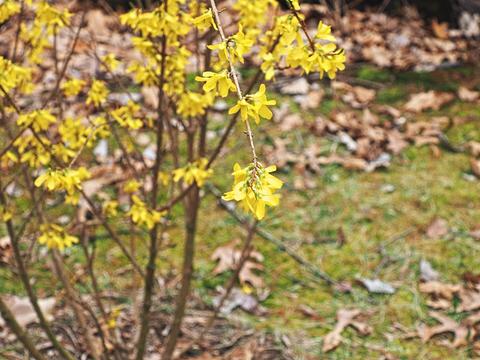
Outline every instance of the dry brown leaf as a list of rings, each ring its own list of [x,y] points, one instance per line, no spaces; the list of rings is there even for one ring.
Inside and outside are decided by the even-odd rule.
[[[379,109],[381,112],[389,115],[395,119],[400,117],[402,115],[400,110],[388,105],[383,105],[385,106],[381,106]]]
[[[157,109],[158,107],[158,87],[148,86],[143,86],[141,90],[141,93],[143,97],[144,101],[145,104],[152,109]]]
[[[419,147],[426,145],[435,145],[439,144],[440,141],[439,141],[438,137],[434,136],[416,136],[414,140],[415,145]]]
[[[275,138],[273,142],[274,142],[273,147],[269,145],[270,146],[265,146],[265,152],[269,162],[274,163],[280,168],[291,162],[295,162],[298,160],[298,156],[289,151],[287,147],[290,143],[290,140],[287,139]]]
[[[354,108],[360,108],[364,107],[370,103],[374,99],[376,94],[375,90],[370,89],[359,86],[351,87],[351,90],[342,96],[342,100],[350,105]]]
[[[327,125],[327,120],[321,116],[318,116],[310,126],[310,129],[315,136],[319,136],[323,135],[326,129]]]
[[[356,149],[355,154],[359,157],[368,159],[369,155],[373,152],[371,151],[372,145],[370,139],[366,137],[362,137],[362,138],[357,139],[356,145]]]
[[[343,158],[341,162],[341,163],[346,169],[353,170],[363,170],[367,169],[369,163],[365,160],[360,158],[355,158],[351,157],[349,158]]]
[[[449,93],[439,93],[432,90],[430,91],[421,93],[413,94],[408,101],[405,106],[405,110],[418,113],[428,109],[437,110],[447,103],[454,99],[454,95]]]
[[[459,284],[448,284],[437,281],[427,281],[429,282],[420,283],[419,288],[420,292],[424,293],[441,298],[449,300],[453,299],[454,294],[456,294],[460,292],[462,288]]]
[[[358,86],[354,87],[353,88],[353,94],[354,92],[356,98],[361,104],[365,104],[370,102],[374,99],[376,94],[375,90],[362,87]]]
[[[469,235],[474,239],[478,241],[479,239],[480,241],[480,227],[476,226],[478,227],[476,227],[471,230],[470,229]]]
[[[449,345],[455,348],[468,344],[468,340],[469,330],[467,326],[458,323],[452,319],[440,313],[435,311],[430,311],[429,315],[437,320],[441,324],[430,327],[424,325],[418,329],[418,334],[422,341],[426,342],[434,336],[444,333],[454,333],[454,339]]]
[[[235,346],[232,350],[223,355],[221,359],[224,360],[251,360],[264,357],[257,355],[262,353],[261,348],[258,343],[258,340],[255,336],[247,341],[243,342],[239,346]]]
[[[288,115],[281,119],[281,121],[279,125],[279,127],[282,132],[288,132],[294,129],[299,127],[303,124],[303,120],[299,113],[293,113]]]
[[[379,120],[378,116],[370,111],[371,110],[367,108],[363,110],[362,117],[362,121],[364,124],[373,125],[377,125],[379,124]]]
[[[473,174],[478,178],[480,178],[480,160],[479,160],[472,158],[471,157],[470,162]]]
[[[308,94],[302,97],[300,103],[300,107],[305,110],[317,108],[320,104],[324,96],[324,92],[322,88],[318,90],[310,91]]]
[[[340,309],[337,313],[337,323],[332,331],[330,332],[324,337],[322,349],[324,352],[328,352],[334,349],[340,345],[343,340],[341,335],[344,330],[349,326],[353,327],[363,335],[368,335],[372,330],[369,325],[362,321],[356,320],[357,317],[362,314],[360,310],[356,309]]]
[[[475,157],[479,157],[480,155],[480,142],[473,141],[469,141],[471,142],[468,142],[467,147],[471,155]]]
[[[338,164],[342,164],[344,159],[338,155],[336,154],[332,154],[327,157],[323,156],[318,158],[318,164],[323,165]]]
[[[480,293],[476,290],[462,289],[462,291],[460,291],[459,295],[461,302],[457,310],[461,312],[468,312],[480,309]]]
[[[261,264],[250,261],[246,261],[241,270],[239,276],[240,283],[245,284],[249,283],[252,286],[257,289],[264,288],[265,284],[262,278],[254,273],[257,271],[261,271],[265,268]]]
[[[460,86],[458,90],[457,94],[460,100],[468,102],[472,102],[477,100],[480,96],[480,92],[474,91],[462,86]]]
[[[237,267],[241,258],[242,252],[237,247],[240,241],[237,239],[228,244],[217,248],[212,255],[211,259],[219,262],[213,271],[215,275],[231,270],[235,270]],[[240,283],[244,284],[248,283],[257,289],[265,287],[264,281],[259,276],[255,274],[255,271],[263,270],[263,265],[260,264],[264,259],[263,255],[256,251],[251,251],[249,259],[245,261],[239,275],[239,279]]]
[[[444,310],[448,309],[452,307],[451,301],[442,298],[438,298],[436,299],[429,299],[426,301],[426,305],[431,308],[437,310]]]
[[[319,316],[318,312],[309,306],[304,304],[300,304],[297,309],[301,313],[305,316],[315,320],[322,320],[322,318],[323,317]]]
[[[448,234],[449,230],[448,223],[445,219],[439,218],[435,218],[430,224],[427,229],[426,233],[427,237],[432,238],[439,238],[444,236]]]
[[[350,91],[352,90],[352,86],[349,84],[345,82],[341,82],[341,81],[336,80],[331,82],[331,86],[333,90],[339,90]]]
[[[305,77],[299,77],[299,78],[292,80],[290,80],[280,88],[280,92],[283,94],[290,95],[296,95],[300,94],[303,95],[307,94],[310,88],[310,84],[308,82]]]
[[[95,9],[88,11],[85,17],[88,29],[91,34],[102,37],[107,37],[111,34],[111,30],[109,29],[110,25],[115,22],[115,19],[108,15],[103,11],[99,9]]]
[[[11,245],[10,238],[7,236],[0,238],[0,264],[8,264],[13,255],[13,250]]]
[[[408,146],[408,142],[405,139],[404,135],[399,131],[395,129],[392,130],[387,132],[387,137],[388,141],[387,150],[388,150],[394,154],[398,154],[402,151]]]
[[[449,23],[445,22],[440,23],[436,21],[438,20],[433,20],[431,26],[432,24],[432,28],[433,32],[437,38],[444,39],[448,39],[449,37],[448,28],[448,24]]]

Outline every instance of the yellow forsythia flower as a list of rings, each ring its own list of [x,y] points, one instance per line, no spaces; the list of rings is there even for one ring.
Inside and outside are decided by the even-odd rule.
[[[66,97],[67,96],[74,96],[78,95],[85,85],[87,83],[83,80],[79,79],[71,79],[63,83],[61,87]]]
[[[168,173],[160,171],[158,174],[158,178],[160,182],[163,186],[167,186],[169,184],[171,176]]]
[[[110,113],[113,118],[123,127],[128,128],[132,130],[136,130],[142,127],[143,123],[141,119],[134,118],[135,113],[136,113],[140,110],[140,106],[134,103],[133,101],[129,100],[126,106],[122,106],[114,110]]]
[[[9,19],[12,16],[20,12],[21,7],[19,1],[10,0],[6,0],[1,3],[0,4],[0,23],[2,23]]]
[[[202,76],[196,76],[194,80],[201,82],[206,82],[203,86],[203,91],[208,92],[217,91],[220,96],[224,97],[228,96],[229,91],[235,91],[236,89],[235,85],[230,78],[227,70],[224,70],[218,73],[209,71],[203,72]]]
[[[98,80],[94,80],[91,87],[90,91],[89,91],[86,103],[88,105],[92,103],[93,104],[97,107],[106,100],[107,97],[109,92],[108,89],[103,81]]]
[[[108,216],[116,216],[118,213],[118,208],[119,204],[118,201],[114,200],[110,200],[103,203],[103,212]]]
[[[242,207],[245,211],[249,211],[259,220],[263,219],[265,215],[265,206],[275,207],[279,205],[279,196],[274,192],[283,186],[283,182],[270,173],[276,171],[276,166],[271,166],[264,168],[259,164],[255,165],[251,164],[242,169],[237,162],[234,166],[234,171],[232,175],[234,176],[234,184],[232,190],[224,194],[223,199],[227,201],[234,200],[240,202]]]
[[[128,193],[132,193],[136,192],[140,189],[141,185],[137,180],[134,179],[129,181],[124,185],[123,190]]]
[[[104,66],[109,70],[112,71],[116,70],[120,63],[121,62],[117,60],[114,54],[107,54],[101,58],[102,64]]]
[[[33,126],[34,131],[38,132],[47,130],[51,124],[56,123],[56,118],[52,115],[50,111],[46,110],[34,110],[34,111],[27,113],[19,115],[17,122],[17,126],[27,126],[25,127]]]
[[[69,194],[73,194],[77,189],[81,189],[81,185],[83,181],[87,179],[91,176],[87,169],[83,167],[79,167],[81,168],[74,169],[50,170],[41,175],[36,179],[34,183],[36,187],[44,187],[50,191],[65,190]]]
[[[210,93],[204,94],[188,91],[182,94],[178,102],[177,111],[179,114],[185,117],[193,117],[205,114],[205,109],[213,103],[214,98]]]
[[[0,219],[2,222],[6,222],[10,220],[13,216],[12,212],[4,208],[2,207],[4,206],[0,206]]]
[[[15,64],[11,62],[11,61],[0,56],[0,84],[7,93],[12,89],[20,86],[25,93],[28,87],[32,87],[31,78],[32,73],[31,69],[26,68]],[[3,92],[0,92],[0,97],[4,96]]]
[[[167,212],[161,212],[153,210],[148,209],[145,203],[137,196],[133,195],[132,198],[133,204],[127,214],[131,217],[132,221],[136,224],[145,226],[149,229],[151,229],[160,221],[162,217]]]
[[[250,49],[253,46],[254,42],[252,39],[243,32],[243,27],[239,24],[239,30],[235,35],[231,36],[225,41],[216,44],[208,45],[207,47],[212,50],[217,50],[219,58],[222,63],[227,63],[229,59],[234,63],[238,60],[242,65],[244,62],[244,56]]]
[[[316,38],[327,41],[334,42],[336,41],[336,38],[332,35],[331,34],[331,26],[326,25],[321,21],[320,21],[317,28],[317,32],[315,36]]]
[[[210,8],[208,11],[192,20],[193,24],[201,31],[206,30],[212,27],[216,30],[218,30],[218,29],[213,17],[212,11]]]
[[[229,110],[229,114],[234,114],[240,111],[241,116],[242,120],[246,121],[250,117],[254,119],[257,124],[260,122],[260,118],[271,119],[273,115],[271,111],[268,107],[276,104],[276,100],[268,100],[265,94],[266,88],[264,84],[261,84],[258,91],[254,94],[250,95],[247,95],[243,98],[237,101],[237,103]]]
[[[74,236],[67,234],[64,229],[60,226],[55,224],[43,224],[40,228],[41,234],[38,239],[38,242],[42,245],[46,245],[50,249],[57,249],[62,251],[66,248],[70,247],[74,244],[79,242],[78,238]]]
[[[200,188],[204,185],[205,180],[212,176],[214,170],[210,169],[207,169],[208,159],[202,158],[194,162],[188,164],[184,167],[180,168],[173,171],[173,180],[176,182],[180,181],[182,178],[186,185],[191,185],[195,181]]]

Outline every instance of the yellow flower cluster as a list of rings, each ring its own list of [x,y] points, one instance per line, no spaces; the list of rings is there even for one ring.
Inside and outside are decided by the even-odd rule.
[[[39,132],[44,131],[48,129],[50,125],[56,122],[56,118],[51,113],[49,110],[34,110],[34,111],[27,113],[19,115],[17,122],[18,126],[32,127],[35,132]]]
[[[50,4],[46,1],[35,2],[35,9],[34,7],[35,18],[31,26],[29,27],[24,23],[21,24],[20,38],[30,46],[27,49],[27,54],[28,58],[32,63],[37,64],[42,62],[41,56],[44,50],[50,46],[47,34],[48,35],[52,35],[58,33],[60,29],[70,24],[70,19],[73,15],[67,10],[60,10]]]
[[[138,191],[140,189],[141,185],[137,180],[133,179],[131,180],[130,180],[124,185],[123,190],[124,191],[127,193],[134,193]]]
[[[8,93],[11,90],[17,87],[21,87],[22,92],[27,92],[32,89],[33,84],[31,84],[31,70],[27,68],[14,64],[10,60],[3,58],[5,57],[0,56],[0,86],[2,87],[3,91],[0,92],[0,97],[4,96],[3,90]]]
[[[132,101],[130,99],[126,106],[122,106],[110,112],[110,115],[117,121],[120,126],[133,130],[137,130],[143,126],[142,120],[134,117],[135,113],[136,113],[140,110],[140,106]]]
[[[212,50],[217,50],[220,62],[219,66],[224,66],[228,64],[228,59],[235,63],[236,62],[244,63],[244,55],[249,52],[254,43],[254,39],[250,36],[247,36],[243,31],[243,27],[239,24],[239,29],[237,33],[227,38],[226,40],[216,44],[208,45],[208,48]]]
[[[99,80],[94,80],[88,93],[87,99],[86,103],[87,105],[92,104],[97,107],[101,105],[104,101],[105,102],[109,93],[108,89],[103,81]]]
[[[259,32],[258,28],[262,27],[268,19],[268,16],[266,16],[269,7],[277,7],[279,3],[275,0],[258,0],[254,1],[248,0],[237,0],[235,4],[233,5],[233,9],[237,11],[239,15],[239,23],[246,28],[252,29],[257,35]]]
[[[184,117],[193,117],[205,114],[206,108],[212,105],[214,98],[211,93],[202,94],[194,92],[188,91],[186,93],[182,94],[178,102],[177,112]]]
[[[120,65],[120,61],[116,59],[115,54],[114,54],[111,53],[106,55],[101,58],[102,65],[109,71],[115,71],[118,67]]]
[[[331,28],[322,22],[319,23],[315,37],[313,38],[318,41],[313,44],[309,42],[305,43],[301,33],[302,31],[301,25],[297,17],[288,14],[277,17],[273,29],[265,33],[261,40],[264,44],[260,51],[260,56],[264,61],[261,66],[267,80],[272,79],[274,75],[276,66],[284,62],[286,67],[300,68],[307,73],[314,72],[318,72],[322,78],[325,72],[331,79],[335,78],[337,71],[344,69],[345,57],[344,51],[335,44],[336,39],[331,33]],[[276,45],[273,51],[269,49],[276,41]],[[298,13],[299,18],[304,16]]]
[[[242,207],[245,211],[249,211],[259,220],[263,219],[265,215],[265,206],[276,207],[279,203],[279,196],[274,192],[283,186],[283,182],[271,174],[273,172],[277,170],[275,165],[265,168],[259,164],[251,164],[243,168],[236,162],[233,174],[234,178],[233,190],[224,194],[223,199],[229,201],[234,200],[240,202]]]
[[[212,176],[214,170],[210,169],[207,169],[208,159],[202,158],[194,162],[188,164],[184,167],[180,168],[173,171],[173,180],[176,182],[183,180],[185,184],[190,185],[195,181],[200,188],[205,184],[205,180]]]
[[[12,212],[0,205],[0,221],[5,222],[9,221],[13,216]]]
[[[73,169],[51,170],[47,171],[36,179],[34,183],[36,187],[42,187],[42,186],[50,191],[54,191],[65,190],[69,195],[73,194],[76,190],[81,189],[81,183],[91,176],[88,170],[82,166],[77,169]]]
[[[74,150],[79,150],[83,147],[91,148],[99,138],[106,138],[109,134],[106,124],[106,120],[102,117],[97,117],[91,122],[91,126],[86,126],[80,118],[75,119],[68,117],[60,123],[58,130],[65,147]]]
[[[14,145],[21,156],[19,161],[22,163],[27,163],[32,168],[36,168],[43,165],[49,165],[51,158],[50,152],[45,151],[44,146],[50,146],[50,141],[46,137],[42,135],[38,135],[38,138],[30,133],[18,138],[14,143]]]
[[[18,1],[12,0],[4,0],[0,5],[0,23],[4,23],[7,20],[12,16],[20,12],[21,7]]]
[[[165,64],[164,75],[165,81],[163,90],[170,96],[180,96],[184,93],[186,76],[185,72],[191,53],[183,43],[183,38],[190,32],[193,21],[193,12],[199,10],[195,1],[189,4],[192,13],[189,13],[184,0],[173,0],[162,4],[152,11],[148,12],[136,9],[125,14],[120,17],[121,23],[128,26],[140,35],[132,38],[133,46],[143,55],[144,61],[132,61],[127,68],[127,72],[133,74],[136,82],[148,86],[159,84],[161,64]],[[164,50],[169,55],[163,60],[161,44],[165,40],[166,46]],[[164,37],[163,41],[159,38]]]
[[[134,223],[141,226],[143,225],[150,229],[154,227],[156,223],[160,222],[161,218],[167,213],[148,209],[145,203],[137,196],[133,194],[132,199],[133,203],[128,213],[127,213],[131,218]]]
[[[102,207],[103,211],[104,214],[108,216],[116,216],[118,213],[118,208],[119,204],[118,201],[114,200],[111,200],[104,202]]]
[[[214,93],[224,97],[228,96],[229,91],[235,91],[236,89],[235,85],[230,78],[227,70],[223,70],[217,73],[209,71],[203,72],[202,76],[196,76],[194,80],[201,82],[206,82],[203,86],[203,90],[208,93]]]
[[[61,87],[65,95],[65,96],[69,97],[78,95],[82,90],[86,83],[84,80],[74,78],[64,82]]]
[[[250,95],[247,95],[243,98],[237,101],[237,103],[229,110],[229,114],[234,114],[240,111],[241,116],[242,120],[246,121],[250,117],[254,119],[257,124],[260,122],[260,118],[271,119],[273,115],[271,111],[268,107],[276,104],[276,100],[268,100],[265,94],[266,88],[264,84],[261,84],[258,91],[254,94]]]
[[[50,249],[57,249],[62,251],[66,248],[68,248],[79,242],[78,238],[74,236],[70,235],[60,226],[56,224],[43,224],[40,228],[41,234],[38,238],[38,242],[42,245],[46,245]]]
[[[40,1],[37,6],[35,14],[36,15],[35,22],[46,27],[47,33],[51,35],[58,32],[61,28],[70,25],[70,19],[72,15],[67,9],[61,10],[51,5],[46,1]]]
[[[215,22],[213,17],[212,10],[210,9],[198,17],[197,17],[192,20],[193,24],[200,30],[203,31],[208,29],[212,26],[215,30],[219,30]]]

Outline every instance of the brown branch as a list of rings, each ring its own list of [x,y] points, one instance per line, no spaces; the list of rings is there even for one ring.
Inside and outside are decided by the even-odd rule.
[[[144,291],[142,311],[140,315],[140,331],[137,343],[137,347],[136,360],[142,360],[145,353],[149,327],[150,317],[150,312],[155,283],[156,260],[158,252],[158,223],[156,223],[150,232],[150,238],[149,257],[146,271]],[[163,108],[164,96],[164,92],[163,87],[165,79],[166,52],[167,48],[167,38],[164,34],[162,38],[161,51],[161,71],[159,84],[157,129],[156,130],[157,143],[155,163],[152,170],[153,184],[151,194],[150,207],[154,210],[157,206],[157,199],[159,187],[158,175],[162,161],[163,134],[164,132],[164,112]]]
[[[183,256],[182,278],[181,287],[176,299],[176,308],[173,321],[169,335],[167,339],[164,351],[162,355],[162,360],[171,360],[176,346],[182,323],[184,316],[194,270],[193,265],[195,253],[195,240],[198,212],[200,200],[198,187],[194,182],[193,190],[189,195],[185,204],[186,217],[185,226],[186,235]]]

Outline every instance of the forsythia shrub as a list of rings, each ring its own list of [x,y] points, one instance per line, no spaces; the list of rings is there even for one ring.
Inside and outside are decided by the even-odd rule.
[[[13,245],[19,246],[23,208],[4,189],[12,183],[33,203],[31,211],[37,220],[27,224],[27,232],[36,235],[39,245],[46,245],[56,259],[63,257],[58,252],[81,242],[76,234],[68,234],[74,227],[58,223],[58,212],[71,213],[83,205],[108,233],[144,280],[145,294],[137,346],[137,360],[144,355],[158,244],[167,229],[172,207],[179,203],[185,206],[186,250],[193,241],[200,199],[199,187],[226,174],[214,173],[212,166],[222,149],[238,118],[247,135],[246,144],[251,154],[251,162],[245,166],[233,165],[233,188],[224,194],[223,200],[239,202],[243,210],[260,220],[266,215],[266,207],[278,207],[283,182],[273,175],[276,165],[264,166],[256,152],[252,126],[261,126],[263,121],[272,119],[272,109],[276,104],[267,91],[267,82],[274,81],[279,69],[297,69],[301,74],[315,72],[333,79],[338,71],[344,69],[345,55],[336,45],[330,27],[320,21],[315,35],[307,33],[297,0],[290,0],[291,10],[283,13],[275,0],[235,0],[231,10],[237,23],[225,27],[214,1],[165,0],[152,10],[134,9],[118,17],[119,23],[130,35],[131,43],[137,54],[125,60],[121,54],[106,53],[98,54],[94,45],[89,50],[89,56],[99,64],[92,77],[71,70],[71,59],[77,56],[76,47],[84,32],[81,15],[43,0],[2,0],[0,4],[0,25],[16,29],[15,42],[0,60],[0,101],[2,121],[0,157],[2,194],[0,206],[0,219],[5,222]],[[126,175],[100,197],[84,189],[83,183],[92,179],[92,155],[100,142],[105,142],[119,154],[114,160]],[[148,265],[143,270],[132,249],[127,249],[112,224],[123,221],[139,227],[150,240]],[[213,145],[207,134],[211,109],[219,99],[226,99],[230,106],[218,143]],[[128,78],[138,86],[155,90],[156,108],[149,109],[123,87],[119,77]],[[46,58],[55,58],[54,84],[49,87],[37,79]],[[238,70],[246,65],[246,58],[258,66],[257,83],[243,85]],[[154,142],[153,155],[147,157],[133,140],[142,134]],[[174,325],[163,358],[171,356],[179,329]],[[58,39],[67,33],[72,47],[59,57]],[[64,110],[74,102],[83,104],[87,114],[78,116]],[[98,358],[100,351],[85,329],[86,340],[93,358]],[[56,349],[65,359],[70,356],[60,344],[51,339]],[[176,316],[183,316],[184,299],[178,299]],[[112,95],[123,90],[129,100],[120,101]],[[129,199],[127,207],[120,205],[119,194],[125,194]],[[187,273],[182,284],[188,290],[190,278]],[[42,321],[42,327],[51,338],[49,325]],[[103,320],[112,324],[111,314]],[[46,198],[56,206],[46,206]],[[188,81],[193,72],[195,81]]]

